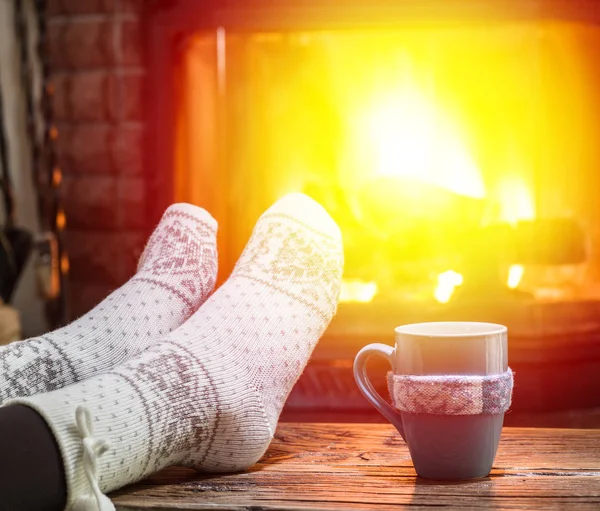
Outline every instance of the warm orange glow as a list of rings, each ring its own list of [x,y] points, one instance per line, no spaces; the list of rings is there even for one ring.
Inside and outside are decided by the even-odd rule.
[[[62,254],[60,262],[60,266],[61,272],[62,274],[66,274],[69,272],[70,268],[70,264],[68,256],[66,254]]]
[[[56,219],[56,228],[60,231],[64,230],[64,229],[66,225],[66,217],[64,212],[62,209],[57,212]]]
[[[438,275],[437,281],[437,285],[434,292],[435,299],[440,303],[448,303],[452,296],[456,287],[463,284],[463,279],[462,275],[452,270],[449,270]]]
[[[367,282],[355,279],[343,279],[341,287],[339,300],[341,303],[348,302],[367,303],[372,301],[377,292],[377,286],[376,282]]]
[[[523,179],[517,175],[512,177],[505,178],[499,183],[498,191],[500,206],[500,220],[514,225],[520,220],[531,220],[535,218],[535,213],[533,200],[530,189],[526,185]]]
[[[511,289],[516,289],[521,281],[524,273],[524,266],[519,264],[514,264],[509,267],[507,285]]]
[[[444,188],[457,194],[475,198],[485,198],[485,187],[480,173],[468,148],[458,135],[458,130],[442,116],[443,112],[416,90],[399,90],[390,92],[390,98],[374,106],[368,114],[369,137],[366,143],[371,143],[375,149],[374,167],[379,174],[385,176],[406,177]]]
[[[57,188],[61,185],[62,181],[62,172],[60,168],[61,167],[56,166],[53,170],[52,175],[52,187]]]
[[[226,278],[246,244],[258,216],[278,198],[291,191],[307,192],[327,209],[341,228],[347,257],[341,301],[368,302],[377,297],[421,296],[447,304],[463,277],[453,269],[440,274],[432,287],[431,274],[447,269],[478,266],[497,265],[478,269],[495,279],[499,274],[505,286],[533,292],[545,281],[541,269],[511,266],[508,275],[501,273],[513,255],[492,257],[498,241],[480,234],[483,229],[516,225],[520,221],[571,216],[590,226],[596,224],[599,210],[589,191],[599,188],[600,145],[595,141],[600,127],[600,27],[568,22],[534,21],[479,23],[468,21],[446,24],[416,23],[388,29],[258,33],[226,31],[199,33],[187,42],[178,76],[174,200],[191,202],[207,208],[219,221],[220,278]],[[600,261],[596,261],[592,275],[600,275]]]

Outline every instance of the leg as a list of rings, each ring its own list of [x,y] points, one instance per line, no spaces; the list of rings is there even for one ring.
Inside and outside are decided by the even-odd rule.
[[[108,492],[145,477],[167,466],[183,465],[209,472],[226,472],[243,470],[258,461],[269,446],[283,405],[335,311],[341,282],[343,254],[339,229],[323,209],[305,196],[293,194],[280,200],[261,217],[231,277],[188,321],[139,356],[109,371],[60,390],[13,401],[33,407],[51,426],[64,457],[69,503],[80,506],[95,501],[97,509],[111,509],[110,503],[99,491]]]
[[[56,441],[46,422],[31,408],[21,405],[0,407],[0,511],[62,511],[66,504],[66,483],[62,458]]]
[[[188,204],[177,204],[168,208],[141,256],[137,273],[90,312],[69,325],[40,337],[13,343],[0,349],[0,405],[10,399],[58,389],[111,369],[118,364],[136,356],[189,318],[211,293],[215,282],[217,269],[216,252],[216,222],[205,210]]]

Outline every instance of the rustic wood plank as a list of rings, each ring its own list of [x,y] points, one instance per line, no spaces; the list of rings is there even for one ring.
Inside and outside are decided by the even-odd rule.
[[[276,437],[264,458],[247,472],[228,475],[203,475],[184,468],[167,469],[143,482],[124,489],[111,496],[120,511],[224,510],[238,511],[275,510],[386,510],[405,505],[413,509],[429,509],[433,506],[468,510],[489,509],[510,510],[523,509],[567,509],[600,510],[600,430],[530,429],[505,428],[493,471],[489,477],[465,482],[435,482],[417,478],[406,445],[391,426],[383,424],[310,424],[288,423],[279,425]]]

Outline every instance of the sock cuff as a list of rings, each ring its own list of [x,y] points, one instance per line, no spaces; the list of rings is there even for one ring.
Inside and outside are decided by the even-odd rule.
[[[83,443],[76,426],[76,403],[69,405],[65,404],[62,400],[54,399],[54,392],[26,398],[19,398],[8,401],[4,406],[20,404],[32,408],[43,418],[52,432],[60,451],[64,468],[67,492],[67,502],[66,509],[70,509],[78,497],[89,493],[89,486],[82,466],[83,452]]]
[[[396,374],[390,371],[387,376],[388,387],[393,406],[400,411],[424,414],[447,415],[501,414],[507,411],[511,403],[514,377],[510,367],[506,372],[492,375],[431,375],[421,376]]]

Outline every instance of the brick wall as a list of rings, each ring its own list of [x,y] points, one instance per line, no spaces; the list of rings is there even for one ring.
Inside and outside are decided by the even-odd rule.
[[[60,162],[64,172],[63,193],[68,225],[68,249],[71,261],[70,290],[71,311],[73,316],[82,314],[127,279],[133,273],[150,227],[145,218],[144,165],[142,155],[144,132],[142,95],[145,73],[143,61],[140,18],[143,0],[49,0],[48,27],[52,80],[55,85],[54,107],[59,134],[58,147]]]

